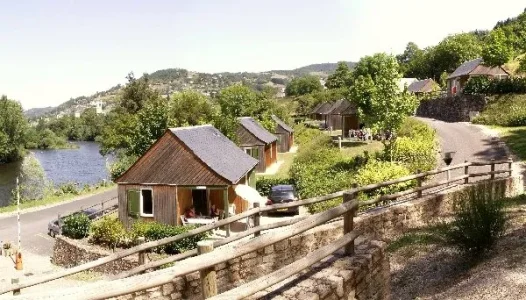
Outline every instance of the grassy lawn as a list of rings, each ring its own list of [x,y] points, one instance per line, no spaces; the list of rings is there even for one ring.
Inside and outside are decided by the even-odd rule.
[[[518,156],[521,161],[526,161],[526,127],[492,127],[499,131],[500,135],[502,139],[508,146],[513,153]]]
[[[76,198],[83,197],[103,192],[107,191],[115,187],[113,184],[105,187],[99,187],[95,189],[88,191],[81,191],[78,195],[72,194],[68,194],[57,196],[53,195],[45,197],[44,199],[24,202],[20,203],[20,207],[23,211],[23,209],[31,208],[41,206],[45,206],[61,202],[65,202],[73,200]],[[17,207],[15,203],[14,205],[4,206],[6,207],[0,207],[0,213],[12,212],[17,210]]]
[[[383,150],[383,145],[382,143],[378,141],[374,141],[364,142],[357,141],[355,142],[342,142],[342,153],[347,156],[353,157],[364,153],[364,151],[368,151],[371,154],[377,151],[379,151]]]

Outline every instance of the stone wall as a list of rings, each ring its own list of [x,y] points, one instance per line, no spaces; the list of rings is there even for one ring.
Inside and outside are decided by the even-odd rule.
[[[387,243],[376,241],[362,243],[356,247],[355,256],[345,256],[339,253],[329,257],[305,271],[285,281],[275,285],[248,298],[252,300],[259,299],[291,299],[313,299],[326,300],[340,299],[344,300],[351,299],[363,300],[376,299],[389,299],[390,291],[390,272],[389,259],[385,252]]]
[[[426,100],[422,100],[417,110],[417,116],[437,119],[448,122],[469,122],[476,112],[480,112],[485,108],[487,101],[486,97],[481,95],[457,95],[459,96],[444,97]]]
[[[112,253],[98,248],[99,247],[92,247],[84,244],[77,240],[70,239],[63,236],[56,236],[53,252],[52,261],[53,264],[68,268],[83,264],[107,256]],[[135,255],[122,259],[94,268],[93,271],[110,274],[116,274],[133,268],[138,266],[138,257]]]

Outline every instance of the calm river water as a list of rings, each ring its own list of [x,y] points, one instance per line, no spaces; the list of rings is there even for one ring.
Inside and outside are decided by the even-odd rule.
[[[92,142],[78,142],[79,148],[75,149],[53,150],[36,150],[32,152],[39,161],[43,168],[46,176],[46,179],[56,185],[71,182],[78,183],[81,187],[87,184],[95,184],[105,179],[108,180],[109,176],[106,166],[106,159],[99,154],[99,144]],[[20,171],[21,162],[7,164],[0,164],[0,206],[4,206],[8,204],[16,178]]]

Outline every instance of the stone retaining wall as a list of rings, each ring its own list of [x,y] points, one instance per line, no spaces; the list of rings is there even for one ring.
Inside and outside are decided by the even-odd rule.
[[[52,261],[53,264],[68,268],[80,265],[104,257],[108,256],[111,252],[99,249],[96,247],[91,247],[80,242],[63,236],[56,236],[53,252]],[[138,265],[138,257],[137,255],[128,257],[94,268],[93,271],[110,274],[115,274],[132,269]]]
[[[477,112],[481,112],[485,107],[487,103],[486,97],[481,95],[457,95],[459,96],[444,97],[426,100],[421,101],[416,114],[417,116],[431,118],[448,122],[469,122],[473,116],[475,116]]]

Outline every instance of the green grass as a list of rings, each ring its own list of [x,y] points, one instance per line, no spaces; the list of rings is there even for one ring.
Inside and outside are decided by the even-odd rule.
[[[393,241],[388,245],[387,250],[389,252],[395,252],[399,250],[407,247],[416,246],[421,246],[437,244],[444,244],[445,242],[444,233],[446,225],[434,225],[436,226],[431,226],[419,228],[416,228],[404,234],[397,239]]]
[[[35,208],[33,207],[45,206],[57,203],[70,201],[76,198],[83,196],[87,196],[107,191],[113,188],[114,186],[113,184],[109,185],[111,186],[101,187],[88,191],[81,191],[78,195],[72,194],[67,194],[59,196],[54,195],[45,197],[44,199],[31,201],[22,202],[20,205],[20,209]],[[0,207],[0,214],[3,213],[13,212],[17,210],[16,204],[12,204],[4,207]]]
[[[283,161],[278,171],[273,175],[264,175],[256,174],[257,177],[274,178],[285,178],[289,176],[289,170],[292,164],[294,157],[297,153],[286,152],[288,153],[278,153],[278,161]]]
[[[499,131],[500,135],[502,139],[507,145],[514,154],[522,161],[526,161],[526,126],[522,127],[500,127],[496,126],[492,127]]]
[[[358,141],[354,142],[350,142],[344,141],[346,142],[342,142],[342,148],[341,150],[343,154],[347,156],[352,157],[363,154],[365,150],[366,151],[367,151],[371,154],[377,151],[382,151],[384,147],[382,143],[378,141],[360,142]]]

